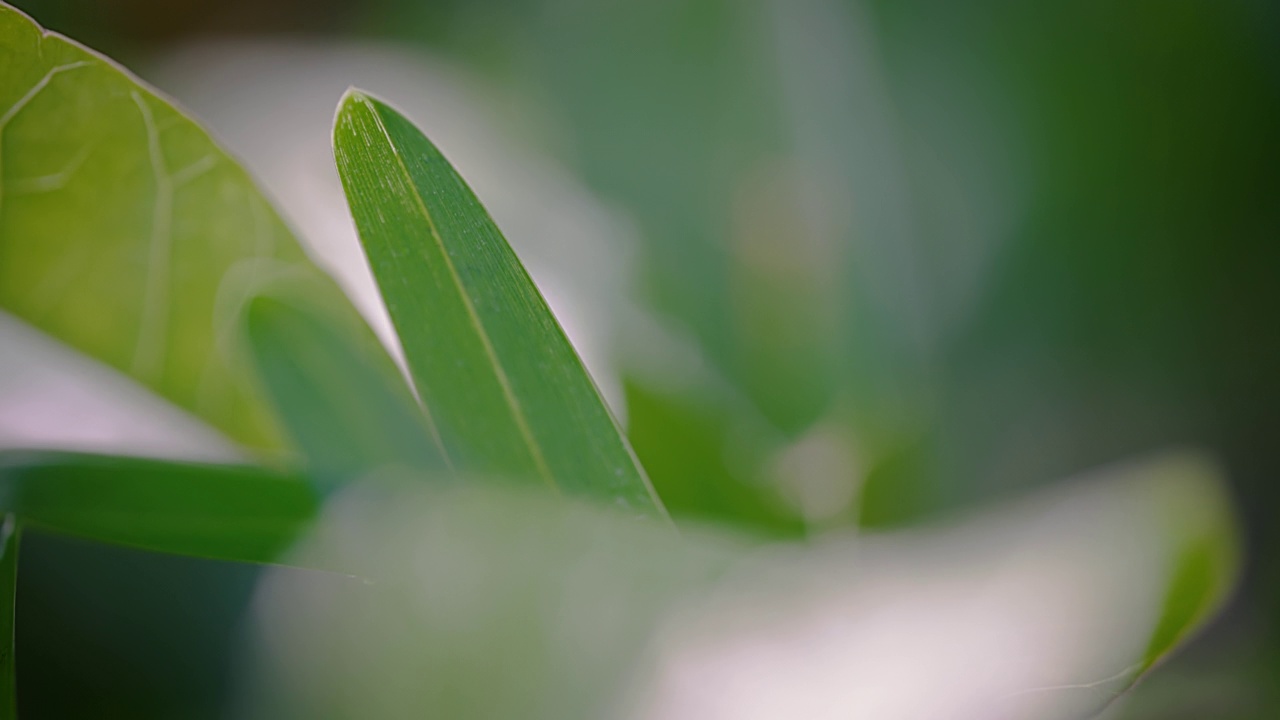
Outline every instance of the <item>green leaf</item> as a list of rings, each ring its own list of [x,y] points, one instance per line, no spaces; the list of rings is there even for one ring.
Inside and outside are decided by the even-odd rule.
[[[9,452],[0,455],[0,509],[19,517],[25,529],[37,528],[156,551],[225,560],[265,563],[276,562],[278,556],[311,521],[318,507],[314,491],[301,479],[252,467],[217,466],[65,453]]]
[[[20,527],[16,517],[11,513],[6,513],[0,525],[0,720],[12,720],[17,717],[15,670],[15,617]]]
[[[717,521],[775,539],[803,537],[807,529],[804,520],[780,499],[777,489],[759,477],[763,457],[778,444],[778,432],[766,426],[743,400],[705,385],[682,392],[661,386],[642,377],[630,376],[623,380],[629,419],[629,437],[673,519],[679,523],[688,520]]]
[[[287,431],[306,458],[308,476],[327,488],[382,466],[397,465],[439,475],[446,469],[437,437],[395,365],[378,344],[376,338],[355,312],[343,307],[323,309],[312,297],[301,297],[295,292],[276,292],[255,297],[248,304],[246,315],[248,344],[265,387]]]
[[[353,89],[341,101],[334,129],[335,158],[362,242],[399,337],[418,393],[437,424],[446,449],[458,470],[481,475],[493,474],[540,481],[569,494],[596,497],[642,514],[663,514],[661,504],[579,359],[542,298],[485,209],[439,151],[411,122],[383,103]]]
[[[19,11],[0,3],[0,308],[87,354],[122,371],[241,442],[258,448],[277,449],[281,438],[273,420],[253,390],[249,370],[224,348],[236,328],[237,308],[263,280],[283,274],[319,276],[283,222],[242,167],[197,124],[174,105],[108,59],[58,34],[46,32]]]
[[[1146,672],[1160,662],[1179,644],[1195,632],[1222,607],[1235,587],[1240,570],[1243,543],[1236,525],[1230,500],[1220,488],[1211,488],[1217,492],[1205,492],[1205,479],[1216,476],[1219,470],[1202,459],[1193,458],[1180,466],[1171,464],[1162,478],[1163,491],[1157,498],[1156,508],[1169,544],[1175,551],[1160,616],[1141,661],[1141,671]]]

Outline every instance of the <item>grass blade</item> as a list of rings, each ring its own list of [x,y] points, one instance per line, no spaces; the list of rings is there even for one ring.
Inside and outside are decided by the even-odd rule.
[[[414,399],[400,373],[363,321],[354,313],[321,312],[313,303],[276,295],[260,295],[250,302],[245,313],[248,344],[267,394],[274,403],[282,423],[305,458],[308,476],[326,489],[382,466],[398,465],[438,477],[446,468],[438,441],[428,419]]]
[[[447,452],[460,471],[539,480],[566,493],[598,498],[642,514],[663,514],[661,504],[580,361],[540,294],[482,205],[440,152],[414,125],[391,107],[356,90],[344,96],[335,122],[334,141],[337,164],[364,248],[403,346],[414,384],[437,424]]]
[[[67,453],[12,452],[0,454],[0,509],[21,519],[24,528],[38,528],[142,549],[222,560],[273,563],[312,519],[319,505],[311,487],[297,478],[257,468],[205,465]]]

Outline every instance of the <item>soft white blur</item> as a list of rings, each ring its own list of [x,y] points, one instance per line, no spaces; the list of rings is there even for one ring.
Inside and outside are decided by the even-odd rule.
[[[188,459],[227,460],[239,457],[239,451],[227,440],[196,419],[145,390],[123,374],[76,353],[5,313],[0,312],[0,448],[51,448]]]
[[[877,536],[831,537],[806,545],[728,545],[723,536],[688,527],[680,535],[552,500],[502,492],[403,490],[372,504],[366,487],[348,490],[329,507],[316,535],[298,551],[299,561],[354,572],[372,582],[331,588],[298,570],[275,570],[260,588],[257,604],[258,667],[249,675],[274,703],[263,716],[312,716],[410,718],[414,717],[527,718],[617,717],[626,720],[747,720],[785,718],[875,718],[879,720],[1045,720],[1090,717],[1138,676],[1174,570],[1188,544],[1220,535],[1230,522],[1215,469],[1195,456],[1173,455],[1116,469],[1025,500],[940,526]],[[1229,583],[1210,591],[1207,610],[1220,600]]]
[[[656,644],[653,675],[639,684],[634,718],[646,720],[735,720],[868,717],[883,720],[1004,720],[1086,716],[1133,677],[1161,599],[1167,564],[1159,526],[1133,506],[1091,488],[1009,516],[992,515],[941,531],[833,541],[816,549],[783,552],[745,566],[714,595],[669,621]]]

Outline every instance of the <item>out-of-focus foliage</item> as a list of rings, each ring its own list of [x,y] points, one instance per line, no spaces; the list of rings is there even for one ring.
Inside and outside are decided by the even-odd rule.
[[[513,97],[522,132],[573,164],[605,197],[631,210],[644,235],[645,285],[650,305],[694,336],[705,357],[782,430],[794,433],[822,405],[798,392],[789,409],[771,394],[802,372],[809,383],[845,385],[830,396],[833,419],[851,428],[848,444],[859,460],[862,523],[889,527],[1167,442],[1197,442],[1222,454],[1247,510],[1252,561],[1248,594],[1226,639],[1240,654],[1242,690],[1216,691],[1214,683],[1167,683],[1202,688],[1201,713],[1268,713],[1280,672],[1275,656],[1280,588],[1276,438],[1280,336],[1277,330],[1280,210],[1266,193],[1280,183],[1280,81],[1275,56],[1280,30],[1275,4],[1254,0],[980,3],[822,1],[562,2],[558,0],[423,4],[388,0],[368,15],[388,35],[424,41],[481,67]],[[771,484],[770,454],[741,454],[735,418],[699,431],[699,447],[683,430],[706,419],[699,407],[678,420],[646,399],[688,389],[631,371],[629,425],[656,486],[688,486],[694,470],[728,461],[738,484],[749,489]],[[812,324],[830,330],[829,358],[777,359],[752,344],[752,328],[767,326],[759,308],[792,306],[834,296],[840,309],[810,305]],[[804,217],[835,249],[810,249],[811,233],[774,234],[773,254],[757,261],[750,238],[797,211],[787,197],[814,195]],[[765,299],[734,289],[757,277],[753,267],[779,270]],[[786,274],[809,255],[827,263],[797,290]]]
[[[608,197],[627,204],[645,233],[646,283],[653,306],[691,331],[705,352],[780,428],[795,433],[826,409],[851,414],[869,468],[911,444],[923,458],[898,483],[923,485],[919,499],[890,523],[1165,440],[1195,438],[1244,452],[1268,434],[1259,426],[1279,389],[1268,371],[1280,348],[1265,322],[1280,299],[1264,268],[1275,267],[1278,212],[1258,194],[1276,181],[1277,163],[1267,130],[1280,108],[1271,55],[1275,12],[1252,2],[1103,2],[937,7],[936,3],[866,3],[841,0],[576,3],[532,0],[527,2],[459,4],[432,30],[407,25],[408,4],[387,12],[401,33],[430,35],[516,88],[512,94],[551,118],[543,138]],[[773,360],[752,348],[750,334],[764,312],[796,304],[824,330],[819,347]],[[797,370],[793,363],[834,364],[835,371]],[[794,374],[824,389],[806,395]],[[805,298],[830,283],[832,295]]]
[[[696,537],[699,521],[732,524],[762,538],[903,525],[1158,444],[1194,441],[1224,456],[1250,519],[1253,572],[1245,599],[1200,654],[1174,661],[1132,705],[1133,718],[1168,717],[1178,709],[1225,718],[1267,714],[1280,673],[1272,611],[1280,605],[1274,516],[1276,366],[1280,353],[1273,326],[1280,213],[1265,191],[1280,182],[1275,9],[1255,0],[972,4],[838,0],[606,0],[589,4],[555,0],[385,0],[326,13],[294,3],[127,3],[108,15],[77,0],[32,0],[24,4],[53,27],[82,28],[106,46],[135,54],[159,37],[257,28],[362,29],[418,42],[484,73],[502,90],[507,130],[565,159],[603,197],[632,215],[641,237],[644,321],[621,326],[617,348],[627,394],[628,432],[671,514]],[[435,459],[405,387],[367,336],[315,306],[296,317],[265,300],[252,307],[249,337],[268,393],[310,471],[327,487],[384,462],[426,467]],[[1100,694],[1145,668],[1216,606],[1232,569],[1230,528],[1214,529],[1215,499],[1184,525],[1147,597],[1165,594],[1132,665],[1028,682]],[[538,532],[559,523],[501,508],[515,499],[468,500],[465,492],[444,501],[515,521],[497,541],[427,505],[420,515],[459,543],[431,549],[427,569],[470,581],[464,549],[516,544],[529,563],[462,588],[561,598],[579,576],[536,572],[542,559],[566,568]],[[51,678],[58,643],[92,634],[129,604],[125,566],[160,568],[159,560],[124,554],[110,571],[84,566],[67,577],[99,577],[99,594],[58,576],[48,560],[35,568],[31,666]],[[125,716],[172,714],[186,696],[210,714],[222,692],[213,662],[167,663],[159,654],[138,665],[82,659],[76,677],[97,677]],[[162,194],[183,198],[187,184],[164,191],[142,125],[123,121],[127,94],[95,116],[118,134],[120,177],[94,189],[92,196],[138,195],[132,225],[147,231],[122,256],[150,257]],[[204,413],[238,438],[273,448],[279,444],[240,358],[219,351],[243,397],[248,426]],[[157,118],[172,110],[97,59],[50,76],[27,108],[73,97],[62,85],[84,68],[140,94]],[[58,193],[67,164],[11,178],[11,132],[0,136],[5,187]],[[210,600],[187,598],[193,617],[234,617],[236,590]],[[178,286],[205,304],[222,263],[196,263],[196,279]],[[306,633],[325,608],[293,618],[303,643],[365,640],[358,633],[327,638]],[[504,658],[462,654],[481,681],[529,679],[487,670]],[[106,298],[148,294],[146,263],[126,265],[141,281],[110,288]],[[294,670],[320,677],[354,658],[309,657]],[[907,566],[936,580],[946,569],[906,552],[886,575]],[[391,706],[434,685],[405,683],[371,701]],[[507,698],[475,692],[440,700],[500,709]],[[87,609],[71,623],[50,600],[78,595]],[[226,653],[206,636],[168,657]],[[40,706],[75,715],[93,699],[51,702],[47,685]],[[67,115],[22,131],[49,139],[69,126]],[[122,349],[88,349],[124,370],[138,370]],[[197,329],[207,350],[238,318]],[[0,259],[8,252],[8,191],[0,200]],[[1185,486],[1162,475],[1151,497],[1176,498]],[[694,622],[671,635],[689,638],[732,623]],[[319,347],[334,365],[290,373]],[[28,159],[42,162],[81,145],[58,141]],[[331,380],[352,371],[366,380],[372,396]],[[406,657],[440,665],[442,651],[412,647]],[[658,674],[651,697],[685,697]],[[1142,596],[1141,578],[1128,577],[1122,600]],[[122,322],[146,325],[144,315],[89,329],[107,336]],[[236,168],[219,163],[246,193],[259,197]],[[237,573],[209,563],[193,573],[228,578]],[[618,664],[584,665],[583,676],[602,677]],[[167,380],[151,387],[191,409]],[[15,289],[48,274],[29,264]],[[93,262],[92,270],[113,278],[121,263]],[[519,612],[478,602],[461,612]],[[309,575],[319,586],[343,587],[343,579]],[[207,145],[203,133],[175,115],[175,123]],[[594,702],[592,692],[545,702]],[[218,222],[247,221],[242,213],[218,212]],[[1124,558],[1098,553],[1093,570]],[[926,645],[928,659],[947,659],[939,645]],[[743,710],[714,704],[698,716]],[[929,702],[934,685],[904,699]],[[727,677],[712,663],[706,686]],[[907,634],[888,645],[909,655]],[[116,228],[97,219],[79,231]],[[618,552],[641,555],[648,539]],[[1067,526],[1099,528],[1074,515]],[[800,550],[787,563],[808,569]]]
[[[1164,654],[1166,639],[1191,633],[1224,601],[1235,580],[1237,557],[1232,516],[1212,467],[1195,457],[1171,456],[1124,468],[1017,505],[927,530],[748,551],[740,540],[699,526],[675,536],[659,525],[637,525],[621,515],[519,493],[427,490],[420,482],[396,488],[385,475],[340,497],[294,561],[357,573],[367,581],[311,576],[282,567],[265,581],[257,614],[266,665],[249,676],[258,686],[242,713],[272,718],[414,718],[425,714],[475,718],[623,718],[957,717],[1077,718],[1097,713]]]
[[[0,526],[0,718],[11,720],[16,716],[15,645],[15,614],[16,586],[21,529],[14,514],[6,513]]]

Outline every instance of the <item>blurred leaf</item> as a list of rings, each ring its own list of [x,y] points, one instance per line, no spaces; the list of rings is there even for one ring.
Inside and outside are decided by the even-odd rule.
[[[1192,588],[1179,578],[1188,547],[1215,546],[1209,572],[1195,588],[1211,600],[1195,618],[1177,621],[1179,638],[1199,628],[1224,599],[1238,568],[1233,517],[1216,469],[1195,455],[1174,454],[1104,471],[1099,476],[939,526],[882,535],[833,536],[811,544],[782,544],[746,551],[740,542],[691,526],[678,537],[601,510],[510,491],[413,488],[386,494],[382,488],[360,484],[338,496],[296,558],[311,566],[343,566],[373,580],[370,584],[323,582],[287,568],[273,570],[260,595],[257,620],[270,690],[259,698],[264,717],[351,717],[583,718],[608,716],[639,720],[804,717],[1001,717],[1020,720],[1089,717],[1101,710],[1146,670],[1146,649],[1171,621],[1160,619],[1165,596]]]
[[[438,439],[394,364],[359,316],[348,308],[338,308],[326,313],[313,302],[278,292],[254,297],[248,304],[246,321],[249,346],[264,383],[266,393],[274,402],[282,422],[305,457],[309,476],[327,488],[385,465],[398,465],[438,474],[445,468]]]
[[[17,717],[16,708],[15,658],[15,620],[18,560],[20,529],[17,519],[12,513],[6,513],[0,526],[0,720],[13,720]]]
[[[668,391],[639,377],[627,377],[624,386],[629,418],[629,438],[649,472],[654,486],[672,517],[682,522],[688,520],[721,522],[770,537],[803,537],[806,529],[803,519],[781,502],[777,490],[753,475],[762,463],[753,456],[766,456],[772,444],[777,444],[777,431],[763,432],[749,421],[753,413],[722,396],[701,397],[707,393]]]
[[[931,458],[929,454],[931,437],[926,432],[908,433],[904,429],[877,448],[863,478],[859,497],[857,527],[871,530],[887,530],[907,527],[920,520],[922,510],[929,507],[928,500],[934,489],[929,483],[939,475],[930,465]]]
[[[279,217],[245,172],[198,124],[113,62],[55,33],[46,32],[18,11],[0,3],[0,159],[0,307],[73,347],[114,367],[244,443],[269,450],[279,446],[278,431],[249,382],[248,369],[228,357],[224,345],[235,328],[236,308],[263,279],[283,273],[318,274]]]
[[[335,124],[334,141],[337,164],[365,250],[405,352],[414,382],[455,466],[461,471],[538,480],[570,494],[592,496],[643,514],[662,515],[661,504],[569,342],[490,216],[443,156],[414,125],[389,106],[353,90],[342,101]]]
[[[1190,589],[1180,578],[1188,549],[1208,542],[1218,548],[1199,592],[1213,598],[1197,618],[1180,624],[1179,637],[1197,630],[1226,597],[1238,569],[1234,520],[1218,470],[1196,455],[1173,454],[1105,470],[1093,477],[942,526],[913,531],[829,540],[811,548],[783,550],[738,570],[704,606],[675,624],[657,655],[660,670],[642,694],[649,697],[640,718],[680,717],[694,707],[701,718],[819,716],[838,706],[841,717],[999,717],[1037,720],[1094,717],[1148,668],[1145,649],[1166,624],[1161,608],[1168,594]]]
[[[1209,493],[1195,486],[1194,472],[1212,473],[1216,468],[1191,465],[1183,469],[1181,476],[1170,471],[1164,481],[1164,492],[1157,496],[1153,504],[1159,513],[1175,558],[1173,562],[1160,616],[1142,659],[1142,672],[1152,668],[1221,608],[1235,587],[1239,575],[1242,541],[1229,500],[1223,492]]]
[[[256,617],[261,665],[246,676],[255,686],[253,712],[239,712],[243,717],[298,718],[573,718],[606,717],[662,611],[721,574],[737,556],[735,541],[693,529],[698,542],[688,542],[659,523],[641,522],[607,508],[548,496],[535,488],[465,485],[436,489],[409,478],[406,487],[387,493],[384,486],[357,484],[340,492],[289,562],[359,574],[369,582],[346,581],[338,574],[272,569],[260,587]]]
[[[252,467],[216,466],[67,453],[9,452],[0,454],[0,508],[17,516],[26,528],[37,528],[155,551],[242,562],[268,563],[277,561],[279,555],[311,521],[319,505],[311,488],[298,478]]]

